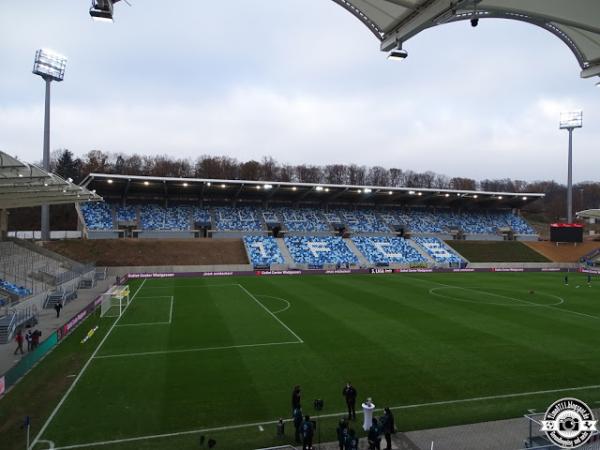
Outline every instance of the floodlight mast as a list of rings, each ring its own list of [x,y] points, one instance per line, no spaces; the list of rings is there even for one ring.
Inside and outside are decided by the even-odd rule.
[[[573,219],[572,196],[572,133],[575,128],[582,128],[582,118],[583,114],[581,110],[577,111],[567,112],[560,113],[560,129],[564,129],[568,130],[569,134],[568,161],[568,173],[567,196],[567,219],[568,223],[572,223]]]
[[[45,106],[44,129],[43,152],[43,169],[49,172],[50,154],[50,114],[51,82],[56,81],[58,82],[63,81],[66,66],[67,58],[63,56],[46,49],[36,50],[33,71],[33,73],[42,77],[45,82]],[[50,240],[49,213],[49,206],[46,204],[41,207],[41,239],[45,241]]]

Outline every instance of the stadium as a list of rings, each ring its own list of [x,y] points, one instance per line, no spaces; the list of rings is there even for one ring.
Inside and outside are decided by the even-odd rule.
[[[279,167],[243,173],[244,162],[221,176],[202,168],[206,158],[187,168],[174,157],[168,160],[178,171],[128,170],[129,158],[105,164],[100,150],[75,163],[66,149],[57,157],[49,153],[49,119],[46,115],[44,161],[38,165],[0,150],[0,446],[3,450],[132,449],[355,449],[377,448],[427,450],[597,448],[600,437],[595,427],[600,395],[597,331],[600,318],[600,242],[597,238],[600,200],[597,182],[573,184],[570,158],[568,185],[554,190],[541,183],[486,184],[461,178],[420,180],[394,177],[393,169],[362,168],[364,177],[349,176],[355,165],[338,165],[336,178],[325,167],[313,166],[309,177],[300,168]],[[481,19],[509,19],[536,25],[560,38],[576,57],[584,78],[600,75],[600,9],[593,1],[538,3],[516,6],[511,1],[333,0],[367,26],[391,59],[407,58],[402,43],[437,25],[467,20],[475,28]],[[548,428],[549,406],[563,398],[582,402],[591,414],[575,432],[586,439],[576,446],[559,446]],[[50,81],[62,81],[65,62],[39,50],[33,72],[46,80],[46,111],[49,115]],[[123,6],[116,0],[94,0],[89,15],[111,22]],[[581,112],[561,119],[561,130],[581,129]],[[557,433],[573,425],[557,421]]]

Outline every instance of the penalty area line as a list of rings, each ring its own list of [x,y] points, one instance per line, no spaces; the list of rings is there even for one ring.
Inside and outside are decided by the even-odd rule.
[[[266,421],[210,428],[143,436],[105,441],[101,441],[64,446],[55,448],[55,450],[66,450],[89,447],[102,446],[141,441],[189,435],[233,430],[247,428],[253,428],[277,424],[279,420]],[[391,410],[398,410],[413,409],[425,407],[448,405],[473,402],[532,396],[564,392],[585,390],[600,389],[600,385],[591,385],[589,386],[584,386],[536,391],[478,397],[414,404],[390,407]],[[347,411],[321,415],[310,417],[321,419],[339,417],[346,415]],[[381,412],[384,408],[377,408],[373,412]],[[292,422],[293,419],[285,419],[284,422]],[[357,413],[362,415],[362,410]]]
[[[112,354],[95,356],[94,359],[103,359],[125,357],[147,356],[158,355],[184,353],[189,353],[209,351],[236,349],[284,345],[299,344],[301,343],[297,341],[287,341],[283,342],[277,342],[253,344],[247,344],[227,346],[209,347],[193,348],[189,349],[171,350],[144,352],[121,354]]]
[[[30,448],[34,448],[39,441],[45,431],[77,384],[85,372],[104,343],[108,338],[115,327],[127,309],[131,304],[142,287],[145,285],[146,280],[145,278],[133,295],[120,316],[116,319],[104,337],[94,351],[68,389],[54,409],[44,424],[31,444]]]

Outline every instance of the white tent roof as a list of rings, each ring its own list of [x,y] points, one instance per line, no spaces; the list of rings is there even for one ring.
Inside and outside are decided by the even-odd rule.
[[[577,217],[582,218],[596,218],[600,219],[600,209],[588,209],[590,210],[586,210],[579,212],[576,213]]]
[[[333,0],[359,18],[380,39],[382,51],[388,51],[426,29],[437,25],[462,20],[468,20],[476,16],[481,19],[490,18],[499,18],[523,21],[543,28],[560,38],[573,52],[582,69],[581,77],[589,77],[600,74],[600,0]]]
[[[24,163],[0,151],[0,210],[14,208],[40,206],[44,204],[60,204],[103,200],[96,193],[73,183],[58,176],[47,172],[35,165]]]

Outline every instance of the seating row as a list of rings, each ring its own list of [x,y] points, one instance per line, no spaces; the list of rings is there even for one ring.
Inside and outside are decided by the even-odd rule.
[[[140,206],[115,206],[115,214],[117,222],[136,222],[139,209],[139,228],[149,230],[190,230],[194,225],[211,226],[220,231],[263,231],[269,226],[281,225],[284,231],[307,233],[331,231],[335,228],[345,227],[352,233],[390,233],[400,228],[416,233],[449,233],[456,229],[468,234],[498,234],[501,229],[510,228],[516,234],[534,235],[535,231],[524,219],[508,210],[492,210],[462,211],[445,208],[401,208],[376,210],[367,208],[353,209],[336,209],[273,207],[265,209],[251,206],[202,208],[189,205],[170,206],[166,208],[155,204],[148,204]],[[112,205],[105,203],[85,203],[81,207],[85,222],[90,230],[114,229]]]

